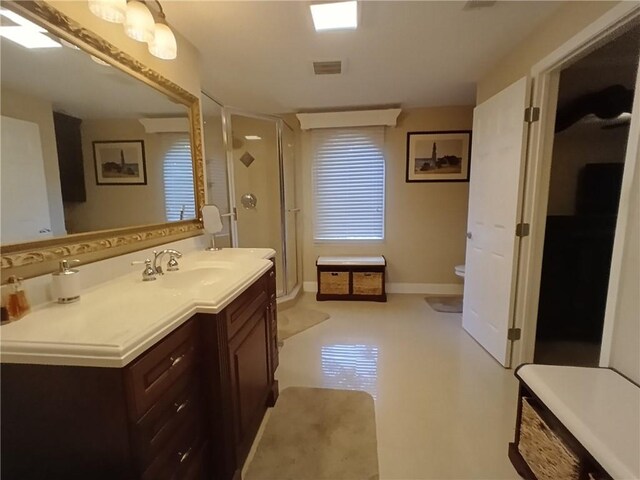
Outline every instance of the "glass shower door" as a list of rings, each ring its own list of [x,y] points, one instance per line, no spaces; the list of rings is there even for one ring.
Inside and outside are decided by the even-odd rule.
[[[279,297],[285,292],[284,271],[280,185],[280,165],[278,147],[278,134],[277,123],[275,119],[232,113],[227,116],[229,120],[227,150],[232,162],[233,195],[237,213],[236,230],[237,228],[236,246],[251,248],[271,248],[276,251],[277,293]]]

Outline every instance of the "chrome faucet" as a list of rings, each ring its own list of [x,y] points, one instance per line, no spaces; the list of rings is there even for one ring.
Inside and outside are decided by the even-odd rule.
[[[179,270],[177,259],[182,257],[182,253],[174,249],[165,249],[159,252],[153,251],[154,255],[153,268],[157,275],[163,275],[163,270],[161,264],[162,257],[166,254],[170,254],[170,259],[167,265],[167,271],[175,271]]]

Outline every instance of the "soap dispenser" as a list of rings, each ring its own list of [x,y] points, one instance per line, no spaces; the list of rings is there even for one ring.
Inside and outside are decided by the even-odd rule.
[[[69,263],[78,263],[80,260],[61,260],[59,264],[59,271],[52,274],[52,290],[53,298],[59,303],[64,303],[62,304],[77,302],[80,298],[80,293],[81,289],[80,280],[80,274],[79,270],[70,268]]]

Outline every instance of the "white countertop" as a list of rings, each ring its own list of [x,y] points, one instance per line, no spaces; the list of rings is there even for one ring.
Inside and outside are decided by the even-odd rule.
[[[105,367],[122,367],[197,313],[217,314],[273,266],[270,259],[275,253],[272,249],[224,249],[212,252],[199,251],[186,254],[180,260],[180,272],[167,272],[154,281],[142,282],[142,266],[131,273],[84,291],[79,302],[64,305],[55,303],[44,305],[19,320],[0,327],[0,360],[4,363],[16,363]]]
[[[611,476],[616,479],[640,479],[640,388],[611,369],[541,365],[524,365],[517,370],[517,374]]]

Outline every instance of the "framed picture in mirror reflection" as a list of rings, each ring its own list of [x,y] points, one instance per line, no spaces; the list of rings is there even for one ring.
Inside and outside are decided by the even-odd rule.
[[[115,141],[94,141],[93,146],[94,162],[97,185],[147,185],[144,140],[123,140]]]

